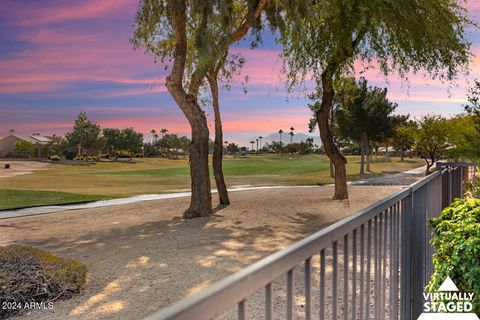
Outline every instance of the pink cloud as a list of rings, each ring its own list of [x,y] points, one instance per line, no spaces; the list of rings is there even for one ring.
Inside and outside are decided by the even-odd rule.
[[[82,1],[68,2],[67,4],[47,6],[43,1],[41,6],[36,6],[27,11],[24,4],[17,2],[8,2],[3,4],[5,10],[9,10],[13,16],[18,16],[16,23],[26,26],[30,26],[46,24],[78,19],[107,17],[108,18],[117,17],[127,9],[133,13],[139,1],[133,0],[104,0],[100,1],[92,0],[84,0]]]
[[[132,32],[130,28],[139,0],[90,0],[80,1],[76,0],[50,5],[40,2],[31,2],[27,8],[24,2],[0,1],[0,11],[7,12],[11,25],[16,26],[19,40],[30,43],[25,50],[0,58],[0,94],[24,94],[41,92],[54,98],[59,96],[77,98],[85,94],[67,88],[77,82],[118,84],[119,89],[112,89],[110,85],[89,95],[90,98],[111,98],[138,97],[157,94],[163,98],[167,93],[164,85],[166,73],[161,65],[154,65],[152,57],[144,54],[143,50],[134,51],[128,39]],[[247,62],[241,75],[235,78],[232,92],[222,91],[221,103],[247,102],[256,103],[249,96],[286,96],[279,49],[250,49],[235,48],[231,51],[245,55]],[[409,88],[393,75],[387,84],[375,68],[364,73],[371,83],[389,87],[389,97],[401,104],[405,101],[418,103],[420,110],[426,102],[442,104],[462,104],[465,96],[465,76],[460,79],[458,88],[453,88],[449,94],[447,86],[437,81],[427,81],[420,76],[411,76]],[[286,128],[292,125],[299,128],[305,128],[310,115],[306,105],[290,106],[278,109],[273,115],[271,111],[263,111],[260,104],[257,112],[244,113],[224,112],[224,124],[226,133],[238,133],[256,131],[277,131],[281,127]],[[99,123],[103,126],[125,127],[132,126],[146,133],[152,128],[158,128],[167,123],[172,132],[189,132],[189,125],[174,105],[176,116],[125,116],[125,112],[142,114],[152,109],[148,106],[122,108],[86,106],[77,110],[86,110],[100,117]],[[58,133],[71,128],[73,119],[66,121],[54,121],[46,123],[24,122],[18,124],[18,130],[36,131],[54,130]],[[94,32],[84,29],[82,25],[74,25],[78,21],[90,26],[97,22],[121,21],[122,29],[113,28],[99,28]],[[476,56],[472,58],[472,69],[471,78],[480,76],[480,48],[477,43],[473,49]],[[21,107],[13,110],[22,116],[41,115],[45,110],[22,112]],[[246,75],[249,76],[247,96],[240,92],[240,85]],[[470,11],[480,10],[480,1],[469,1],[468,7]],[[59,108],[54,114],[66,112]],[[208,122],[213,129],[211,115]],[[308,85],[313,88],[311,80]]]

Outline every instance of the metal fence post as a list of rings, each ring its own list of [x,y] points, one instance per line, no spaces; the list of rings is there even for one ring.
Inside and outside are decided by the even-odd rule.
[[[412,287],[411,296],[412,306],[412,319],[417,319],[422,311],[422,294],[424,286],[425,270],[426,232],[426,202],[427,190],[426,186],[422,186],[422,187],[414,191],[412,195],[413,196],[412,223],[412,265],[411,263],[412,271],[411,285]]]
[[[412,251],[412,224],[413,202],[413,192],[411,191],[409,196],[405,198],[404,208],[401,218],[401,230],[403,231],[401,234],[401,249],[400,288],[400,320],[411,320],[411,287],[412,281],[411,277]]]
[[[453,197],[452,179],[452,172],[451,168],[448,168],[448,181],[449,192],[448,203],[449,205],[452,201]]]
[[[441,172],[442,178],[442,192],[441,190],[442,198],[442,209],[448,206],[449,204],[449,172],[447,171],[443,171]]]

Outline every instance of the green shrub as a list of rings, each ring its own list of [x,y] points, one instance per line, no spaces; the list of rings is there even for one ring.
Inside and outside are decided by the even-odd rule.
[[[475,293],[475,298],[473,302],[475,312],[480,316],[480,203],[480,199],[457,199],[448,207],[443,210],[441,216],[430,220],[430,224],[433,229],[433,238],[431,243],[435,251],[433,258],[433,263],[435,270],[430,282],[428,288],[433,291],[437,290],[448,275],[457,286],[461,292],[466,292]]]
[[[25,141],[22,140],[15,143],[14,151],[14,155],[17,157],[24,158],[28,158],[34,155],[35,151],[35,147],[32,143]]]
[[[60,157],[57,155],[52,155],[51,157],[50,155],[50,160],[55,161],[60,161]]]
[[[133,153],[130,152],[125,150],[121,150],[117,152],[117,157],[120,158],[133,158]]]
[[[15,303],[15,305],[25,305],[25,303],[38,302],[48,302],[57,299],[67,299],[80,292],[85,285],[87,271],[87,267],[83,264],[77,261],[70,259],[64,259],[52,254],[36,248],[20,245],[9,245],[0,248],[0,306],[4,303]],[[6,309],[0,308],[0,320],[21,312],[22,308],[10,309]]]

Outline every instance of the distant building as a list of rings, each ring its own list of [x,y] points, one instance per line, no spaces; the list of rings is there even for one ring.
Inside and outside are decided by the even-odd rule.
[[[47,136],[43,136],[37,133],[30,135],[19,135],[14,133],[4,138],[0,138],[0,157],[8,157],[13,155],[15,150],[15,146],[17,142],[24,141],[28,142],[34,145],[35,147],[34,157],[40,158],[44,157],[48,157],[46,148],[44,147],[52,141],[52,138]]]

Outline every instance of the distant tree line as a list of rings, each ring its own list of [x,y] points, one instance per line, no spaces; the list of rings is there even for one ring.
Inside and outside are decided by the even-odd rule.
[[[161,129],[162,137],[155,136],[151,142],[144,142],[144,135],[131,127],[123,129],[111,128],[102,128],[95,122],[90,120],[85,112],[80,112],[75,122],[71,131],[65,133],[64,137],[60,136],[53,136],[51,142],[45,147],[50,157],[56,160],[62,157],[72,160],[84,160],[104,158],[113,159],[122,158],[145,157],[158,157],[177,158],[188,153],[188,147],[191,141],[187,137],[174,134],[167,134],[168,129]],[[23,142],[16,145],[16,152],[24,154],[31,154],[34,148],[29,142]]]
[[[161,137],[158,137],[158,135],[154,135],[154,139],[150,142],[144,143],[144,155],[147,157],[163,157],[168,158],[175,159],[188,154],[188,150],[190,143],[190,139],[185,136],[179,136],[176,134],[169,134],[167,129],[162,129],[163,132]]]

